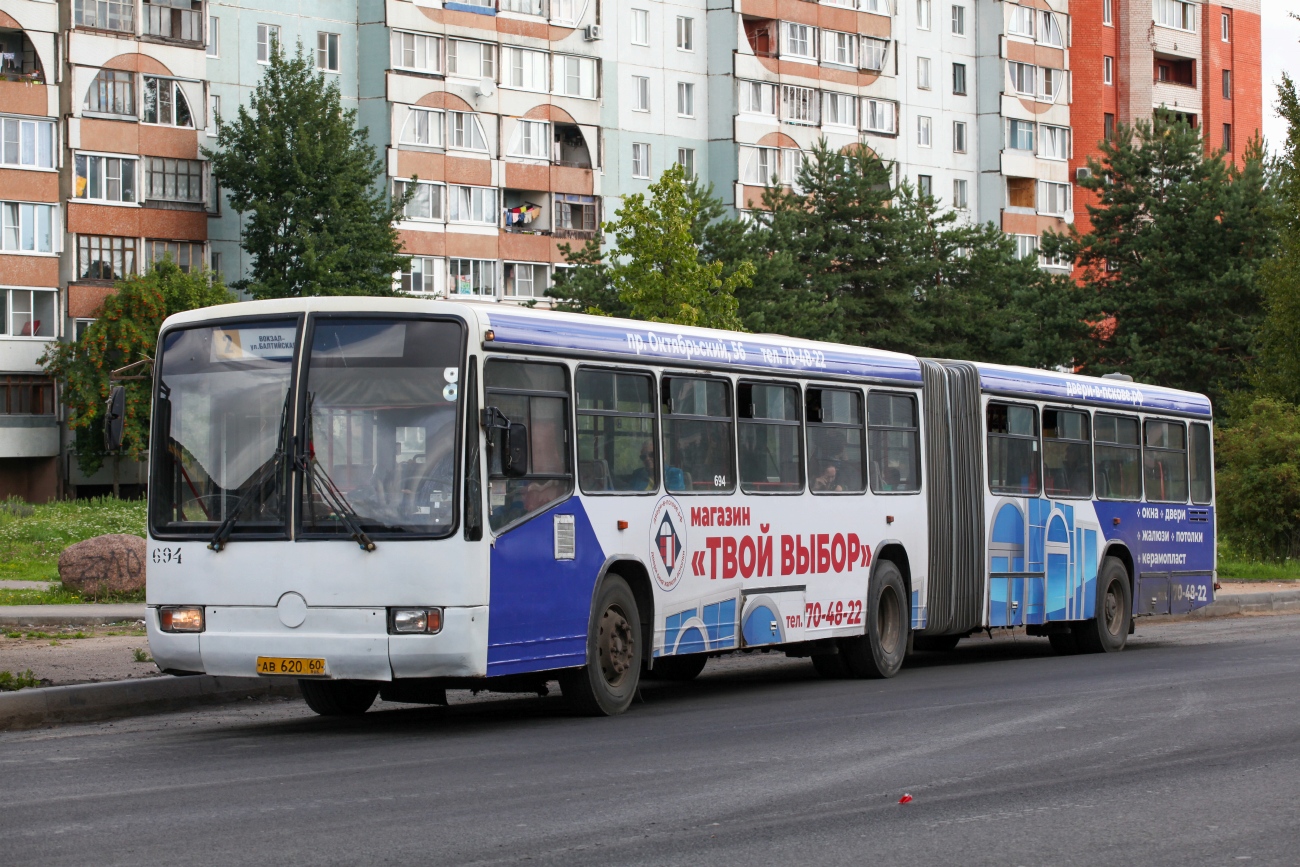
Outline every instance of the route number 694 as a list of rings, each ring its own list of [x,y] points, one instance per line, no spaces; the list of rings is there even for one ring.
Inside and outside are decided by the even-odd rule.
[[[174,548],[163,547],[153,548],[151,555],[152,562],[156,564],[169,564],[173,563],[180,564],[182,561],[182,548],[178,547]]]

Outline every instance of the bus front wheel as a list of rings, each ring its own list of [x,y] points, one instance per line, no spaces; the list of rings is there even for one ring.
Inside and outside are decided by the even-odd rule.
[[[906,654],[909,623],[909,604],[901,574],[893,562],[886,560],[879,562],[870,581],[866,610],[866,627],[864,635],[840,640],[840,654],[849,675],[862,678],[888,678],[898,674]]]
[[[1132,606],[1127,569],[1117,557],[1106,557],[1099,571],[1097,585],[1096,618],[1075,625],[1074,632],[1080,651],[1088,653],[1118,652],[1125,648],[1132,615]]]
[[[596,596],[588,631],[586,658],[589,662],[581,668],[568,670],[560,676],[561,691],[574,708],[585,715],[600,716],[620,714],[628,708],[638,688],[641,669],[641,631],[639,613],[631,589],[621,576],[610,574],[605,577]]]
[[[305,700],[310,709],[322,716],[355,716],[363,714],[370,708],[378,694],[380,687],[379,683],[367,681],[347,680],[324,681],[318,680],[298,680],[299,686]]]

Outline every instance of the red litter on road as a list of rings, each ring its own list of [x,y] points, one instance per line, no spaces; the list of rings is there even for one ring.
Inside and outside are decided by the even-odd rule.
[[[913,802],[913,797],[909,794],[905,793],[899,800],[898,804],[905,804]]]

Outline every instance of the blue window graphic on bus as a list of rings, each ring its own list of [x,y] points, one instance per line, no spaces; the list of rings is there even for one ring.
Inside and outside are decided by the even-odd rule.
[[[666,656],[734,648],[736,644],[736,627],[737,599],[731,598],[698,607],[694,607],[666,616],[663,649],[655,655]]]
[[[1054,621],[1088,619],[1094,614],[1100,528],[1081,517],[1076,522],[1076,506],[1043,499],[1003,500],[996,509],[989,544],[990,596],[989,626],[1016,626]]]

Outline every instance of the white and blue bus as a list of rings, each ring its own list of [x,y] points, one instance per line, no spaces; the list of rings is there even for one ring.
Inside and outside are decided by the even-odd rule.
[[[542,692],[550,679],[584,712],[608,715],[626,710],[641,678],[688,679],[700,673],[710,655],[757,649],[808,657],[825,676],[892,677],[913,649],[944,650],[976,631],[1021,627],[1064,653],[1122,650],[1137,616],[1180,613],[1212,602],[1215,577],[1211,405],[1200,395],[1114,379],[942,360],[816,342],[461,302],[408,299],[318,298],[234,304],[171,316],[163,326],[155,361],[148,541],[148,634],[154,659],[169,672],[297,678],[312,709],[325,714],[363,713],[376,700],[444,703],[447,687]]]

